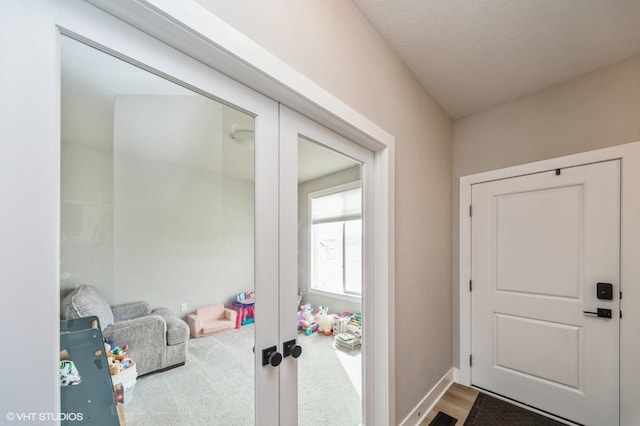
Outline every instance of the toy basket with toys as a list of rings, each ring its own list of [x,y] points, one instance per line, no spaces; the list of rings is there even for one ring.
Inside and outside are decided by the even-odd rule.
[[[132,400],[137,378],[137,374],[135,362],[126,355],[127,345],[124,345],[122,348],[117,346],[112,342],[105,342],[104,345],[112,381],[116,395],[117,402],[128,403]]]

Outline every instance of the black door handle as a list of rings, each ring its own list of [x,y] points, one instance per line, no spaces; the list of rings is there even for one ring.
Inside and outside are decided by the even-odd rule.
[[[302,347],[298,345],[295,339],[291,340],[283,343],[283,356],[286,357],[290,355],[294,358],[298,358],[301,355],[302,351]]]
[[[594,315],[595,316],[603,318],[612,318],[612,310],[610,309],[599,308],[598,307],[597,312],[591,311],[583,311],[584,314]]]
[[[262,366],[269,364],[274,367],[279,366],[282,361],[282,356],[277,350],[277,346],[271,346],[273,347],[266,348],[262,350]]]

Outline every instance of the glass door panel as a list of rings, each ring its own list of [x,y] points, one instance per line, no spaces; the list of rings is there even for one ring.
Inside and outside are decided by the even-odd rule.
[[[61,39],[61,185],[60,252],[61,292],[79,294],[90,285],[110,306],[145,301],[152,312],[136,311],[135,317],[117,314],[113,325],[101,324],[111,346],[122,349],[111,369],[114,383],[122,383],[127,424],[243,424],[256,424],[255,326],[261,310],[256,308],[256,250],[255,117],[63,35]],[[159,333],[155,331],[154,321],[166,321]]]
[[[298,293],[301,297],[298,316],[298,342],[304,349],[304,355],[298,362],[298,425],[362,425],[362,353],[361,349],[362,331],[362,196],[361,163],[304,137],[298,138]]]
[[[358,425],[366,423],[366,409],[373,393],[367,391],[366,360],[372,349],[368,337],[372,332],[366,327],[367,305],[367,278],[371,277],[371,258],[373,251],[366,243],[371,241],[373,218],[373,203],[372,152],[281,106],[281,276],[281,332],[289,342],[294,337],[302,352],[299,358],[284,361],[281,370],[281,417],[287,421],[301,425]]]

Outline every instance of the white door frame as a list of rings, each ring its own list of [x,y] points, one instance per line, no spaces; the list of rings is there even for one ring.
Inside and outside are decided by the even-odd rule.
[[[0,109],[3,113],[0,135],[4,155],[0,159],[0,182],[0,202],[7,209],[0,209],[1,220],[0,228],[7,244],[1,262],[5,281],[12,286],[5,300],[30,300],[32,339],[23,348],[29,357],[31,367],[27,376],[9,376],[9,381],[25,384],[25,392],[16,391],[0,405],[17,412],[57,412],[59,405],[57,397],[59,386],[55,368],[58,354],[51,353],[51,347],[58,339],[58,324],[51,319],[57,317],[59,298],[57,257],[58,197],[59,148],[50,141],[59,139],[58,94],[58,73],[45,71],[57,69],[57,47],[52,37],[57,31],[50,18],[59,14],[59,2],[42,0],[19,1],[0,4],[0,44],[3,56]],[[375,265],[376,359],[375,416],[371,424],[391,424],[395,423],[394,292],[394,137],[256,44],[193,1],[153,0],[86,0],[122,20],[221,72],[375,152],[376,261]],[[3,324],[22,316],[22,304],[7,304],[3,310]],[[3,364],[20,366],[21,354],[4,354]],[[8,337],[16,336],[25,330],[13,328]],[[31,394],[30,402],[19,398],[20,394]],[[33,126],[32,117],[40,117],[39,125]],[[114,32],[113,37],[127,37]],[[92,22],[84,22],[88,29]],[[15,43],[22,38],[26,43]]]
[[[471,351],[471,298],[469,287],[471,276],[471,223],[469,212],[472,185],[484,182],[568,167],[616,159],[621,159],[621,260],[620,287],[622,292],[621,309],[624,314],[621,320],[620,337],[620,425],[636,425],[640,419],[640,409],[636,403],[640,395],[637,385],[640,380],[640,371],[637,367],[637,355],[640,351],[640,339],[637,339],[637,331],[640,327],[640,263],[637,258],[640,254],[640,142],[627,144],[481,173],[460,178],[460,262],[459,299],[460,349],[458,382],[469,387],[471,383],[471,369],[469,362]]]

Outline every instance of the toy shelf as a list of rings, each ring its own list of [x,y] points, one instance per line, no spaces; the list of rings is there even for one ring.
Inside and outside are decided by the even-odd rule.
[[[80,384],[68,386],[61,386],[61,413],[78,415],[82,414],[82,423],[77,418],[61,419],[61,425],[77,425],[78,423],[102,426],[120,425],[111,376],[109,370],[101,330],[96,316],[60,321],[60,343],[61,357],[68,358],[72,360],[81,378]]]

